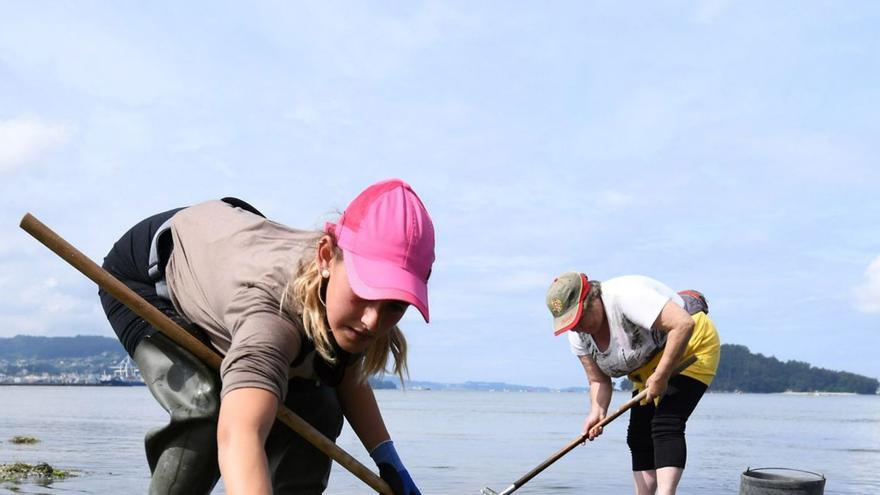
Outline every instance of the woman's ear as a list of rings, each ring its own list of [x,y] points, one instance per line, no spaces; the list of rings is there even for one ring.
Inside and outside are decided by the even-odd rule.
[[[335,245],[331,236],[325,235],[319,239],[316,255],[318,264],[321,269],[328,268],[333,257]]]

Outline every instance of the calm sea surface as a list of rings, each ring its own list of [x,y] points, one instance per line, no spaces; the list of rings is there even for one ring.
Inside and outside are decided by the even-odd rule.
[[[679,494],[736,494],[741,472],[748,467],[787,467],[823,473],[827,477],[826,494],[880,494],[880,396],[757,395],[707,394],[688,423],[689,460]],[[500,491],[577,436],[587,407],[586,395],[570,393],[502,393],[381,390],[376,394],[401,456],[424,494],[478,494],[484,485]],[[0,462],[48,462],[54,466],[79,471],[79,476],[47,486],[0,484],[0,493],[58,494],[89,493],[115,494],[146,493],[148,471],[142,450],[143,432],[163,422],[164,413],[145,388],[5,387],[0,388]],[[626,415],[607,427],[604,436],[569,453],[517,492],[524,494],[631,494],[628,451],[625,443]],[[360,481],[337,465],[333,470],[327,494],[370,493]],[[337,443],[370,468],[375,467],[350,429],[346,428]],[[42,441],[34,445],[13,445],[8,440],[15,435],[34,435]],[[629,396],[615,392],[611,408],[623,403]],[[224,493],[221,485],[214,493]]]

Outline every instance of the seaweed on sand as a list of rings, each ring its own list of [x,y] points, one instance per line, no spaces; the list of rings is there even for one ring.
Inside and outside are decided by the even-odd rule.
[[[21,462],[16,462],[9,464],[0,464],[0,481],[5,482],[17,482],[31,480],[46,482],[50,482],[74,476],[73,472],[58,469],[46,463],[40,463],[33,465]]]
[[[34,444],[39,442],[40,440],[35,437],[27,436],[16,435],[11,438],[10,441],[13,444]]]

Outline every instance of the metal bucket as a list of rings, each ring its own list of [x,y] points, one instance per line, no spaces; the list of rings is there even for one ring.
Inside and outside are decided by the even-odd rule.
[[[741,476],[741,482],[739,495],[820,495],[824,494],[825,479],[824,475],[807,471],[785,468],[764,468],[754,469],[748,468]]]

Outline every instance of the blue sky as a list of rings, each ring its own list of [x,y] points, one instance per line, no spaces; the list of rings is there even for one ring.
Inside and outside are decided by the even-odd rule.
[[[879,157],[880,51],[876,2],[697,2],[649,2],[624,8],[615,2],[188,3],[20,2],[0,5],[0,291],[0,336],[97,334],[111,336],[91,283],[17,228],[21,215],[30,211],[98,262],[119,235],[140,218],[165,209],[229,195],[243,197],[277,220],[295,227],[318,227],[370,182],[396,175],[411,183],[429,208],[438,231],[437,258],[430,289],[432,324],[425,325],[414,311],[405,318],[413,379],[442,381],[487,380],[550,386],[584,385],[583,372],[562,338],[553,338],[543,297],[556,273],[577,269],[598,280],[633,273],[654,276],[676,289],[695,288],[706,293],[724,342],[747,345],[753,351],[880,378],[880,242]]]

